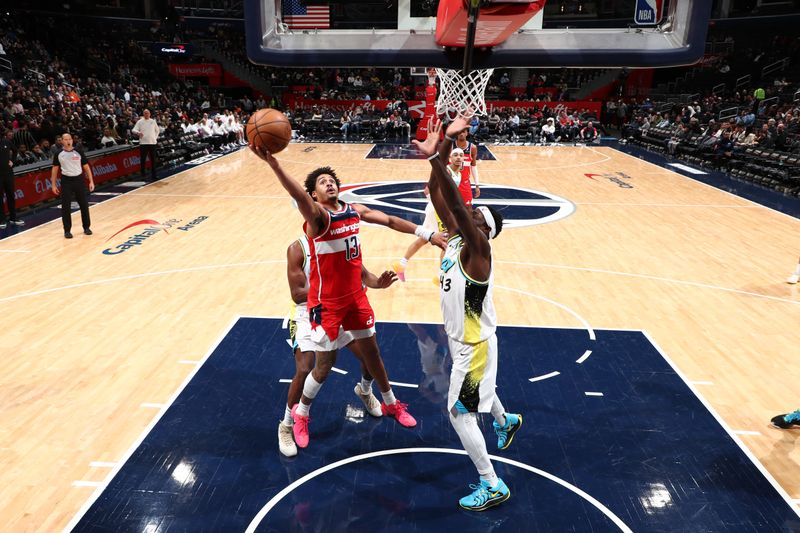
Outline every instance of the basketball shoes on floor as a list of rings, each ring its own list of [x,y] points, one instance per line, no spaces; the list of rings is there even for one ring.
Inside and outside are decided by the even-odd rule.
[[[374,417],[381,417],[383,413],[380,403],[372,392],[371,390],[366,394],[363,393],[360,383],[356,383],[354,390],[354,393],[360,398],[369,414]]]
[[[510,491],[502,479],[498,479],[498,484],[494,487],[490,487],[487,481],[481,480],[479,485],[474,485],[470,484],[470,488],[474,491],[469,495],[464,497],[459,500],[459,506],[465,510],[474,511],[483,511],[499,504],[510,498]]]
[[[405,276],[405,268],[399,261],[395,261],[392,265],[392,270],[397,274],[398,278],[401,282],[405,282],[406,281]]]
[[[523,424],[523,418],[521,414],[515,414],[505,413],[506,425],[502,427],[495,421],[493,423],[494,430],[498,437],[497,448],[504,451],[511,443],[515,434]]]
[[[400,402],[401,401],[397,401],[393,404],[389,405],[381,402],[381,409],[384,416],[388,415],[394,417],[399,423],[405,427],[414,427],[417,423],[413,416],[408,413],[407,409],[408,405]]]
[[[292,407],[291,414],[294,424],[292,428],[295,442],[298,447],[303,448],[307,448],[309,441],[309,430],[308,428],[310,420],[309,416],[298,415],[296,411],[299,405],[300,404],[296,404]]]
[[[293,427],[285,425],[282,421],[279,424],[278,439],[279,449],[282,454],[287,457],[291,457],[296,456],[298,452],[293,437]]]
[[[791,413],[777,416],[772,418],[771,421],[772,425],[778,428],[783,429],[789,429],[795,426],[800,426],[800,409],[799,409]]]

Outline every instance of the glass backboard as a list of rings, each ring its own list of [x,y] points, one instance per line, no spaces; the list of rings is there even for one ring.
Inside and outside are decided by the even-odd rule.
[[[245,0],[245,13],[248,56],[253,63],[289,67],[351,66],[356,67],[419,67],[460,68],[464,49],[437,46],[434,36],[437,22],[435,0],[354,0],[346,1],[292,0]],[[712,3],[707,0],[628,0],[585,2],[556,0],[550,2],[529,22],[500,45],[490,49],[476,49],[472,62],[473,68],[534,67],[661,67],[692,64],[702,58]],[[487,1],[486,5],[503,3]]]

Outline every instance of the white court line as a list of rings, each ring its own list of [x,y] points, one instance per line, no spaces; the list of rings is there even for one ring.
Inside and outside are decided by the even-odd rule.
[[[800,304],[800,300],[794,300],[757,293],[702,283],[648,275],[614,271],[602,269],[561,265],[496,260],[496,264],[509,264],[533,268],[550,268],[568,270],[574,270],[588,272],[614,275],[674,283],[684,285],[717,290],[739,294],[758,297],[793,304]]]
[[[155,185],[161,182],[165,182],[198,167],[194,167],[190,167],[169,176],[161,179],[156,182],[148,182],[150,183],[141,182],[143,186],[124,193],[117,196],[112,197],[105,201],[90,206],[90,208],[104,205],[115,200],[126,197],[136,190],[138,190]],[[59,217],[36,226],[30,227],[25,230],[3,238],[4,241],[18,236],[42,227],[51,224],[62,221]],[[223,155],[216,159],[208,162],[220,160],[237,152],[231,152],[233,153]]]
[[[532,382],[540,381],[554,377],[560,375],[560,372],[556,371],[547,374],[529,378],[529,381]]]
[[[575,205],[598,206],[611,206],[634,207],[652,207],[675,208],[681,208],[685,207],[690,208],[726,208],[753,209],[763,207],[759,205],[741,205],[719,204],[666,204],[644,203],[602,202],[575,202]]]
[[[650,335],[647,331],[642,330],[642,333],[676,373],[690,389],[743,452],[785,501],[790,504],[792,501],[788,494],[777,482],[765,467],[736,434],[705,398],[700,393],[694,385],[686,377],[672,360],[667,355]],[[800,518],[800,511],[797,507],[791,507]]]
[[[650,165],[663,172],[669,172],[678,176],[690,179],[694,182],[738,199],[774,212],[796,221],[797,217],[782,212],[749,199],[721,189],[694,178],[663,167],[655,163],[650,162],[624,152],[612,147],[608,147],[623,155],[640,162]]]
[[[692,381],[690,382],[694,385],[699,385],[703,386],[708,385],[713,385],[713,382],[709,381]]]
[[[11,249],[7,249],[5,250],[0,250],[0,253],[30,253],[30,250],[19,250]]]
[[[507,287],[497,284],[495,284],[495,288],[503,289],[525,295],[545,301],[560,308],[575,317],[584,327],[588,331],[590,340],[596,340],[596,336],[594,331],[587,321],[577,313],[564,305],[544,297],[519,289]]]
[[[192,365],[197,365],[201,363],[201,361],[195,360],[179,360],[178,362],[179,364]]]
[[[165,405],[166,404],[158,403],[142,403],[141,402],[140,407],[145,408],[151,408],[162,409]]]
[[[756,436],[761,435],[761,433],[757,431],[743,430],[733,430],[733,433],[739,435],[752,435]]]
[[[196,194],[182,194],[160,193],[132,193],[130,197],[185,197],[208,198],[226,198],[230,199],[234,198],[247,199],[271,199],[291,201],[291,197],[287,195],[232,195]]]
[[[104,488],[117,474],[134,453],[160,420],[167,410],[163,408],[151,421],[132,445],[118,464],[101,485],[98,485],[96,489],[63,530],[63,533],[70,533],[102,493]],[[232,320],[230,324],[212,344],[208,351],[202,359],[203,364],[214,351],[233,328],[238,321],[240,317],[238,316]],[[201,365],[198,365],[185,379],[165,405],[172,405],[181,393],[191,381],[200,369]]]
[[[9,301],[25,297],[40,295],[67,289],[70,289],[119,281],[129,280],[170,274],[211,270],[219,268],[225,268],[251,266],[266,264],[285,263],[285,260],[265,260],[250,262],[213,265],[208,265],[163,271],[135,274],[113,278],[109,278],[48,289],[26,293],[22,293],[12,296],[0,298],[0,302]]]
[[[390,455],[418,453],[439,453],[459,455],[467,455],[467,451],[444,448],[405,448],[403,449],[394,449],[372,452],[346,458],[313,471],[298,479],[283,489],[270,499],[258,512],[246,529],[246,533],[254,533],[258,527],[273,507],[294,490],[308,481],[337,468],[358,461]],[[567,489],[586,501],[600,511],[624,533],[632,533],[631,529],[609,509],[596,499],[578,487],[550,473],[521,462],[499,456],[489,455],[491,460],[508,464],[536,474]]]
[[[343,375],[347,375],[348,373],[347,371],[340,369],[336,367],[332,367],[331,370],[334,372],[336,372]]]
[[[72,482],[71,485],[75,487],[100,487],[105,483],[102,481],[88,481],[78,480]]]
[[[292,381],[292,379],[279,379],[279,383],[291,383]]]
[[[91,467],[104,468],[113,468],[117,466],[119,464],[116,462],[112,462],[92,461],[94,462],[90,462],[89,466]]]
[[[605,395],[601,392],[593,392],[585,391],[585,395],[587,396],[598,397],[602,397]]]
[[[401,382],[389,381],[390,384],[394,386],[412,388],[418,388],[418,385],[416,384],[407,383]]]
[[[577,364],[581,364],[586,361],[591,354],[592,354],[592,350],[587,349],[582,356],[578,359],[576,361]]]

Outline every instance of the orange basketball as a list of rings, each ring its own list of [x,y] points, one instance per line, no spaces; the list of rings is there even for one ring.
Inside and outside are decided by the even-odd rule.
[[[255,111],[250,117],[246,125],[246,134],[249,142],[265,149],[273,154],[277,153],[285,149],[291,139],[291,134],[292,130],[290,122],[284,114],[274,109],[266,108]]]

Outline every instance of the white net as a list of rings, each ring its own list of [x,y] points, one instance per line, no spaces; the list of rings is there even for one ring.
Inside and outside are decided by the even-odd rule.
[[[436,68],[440,83],[439,92],[436,105],[436,110],[439,115],[446,113],[454,119],[453,115],[470,118],[474,115],[486,115],[485,91],[494,69],[487,69],[473,70],[465,76],[458,70]]]

